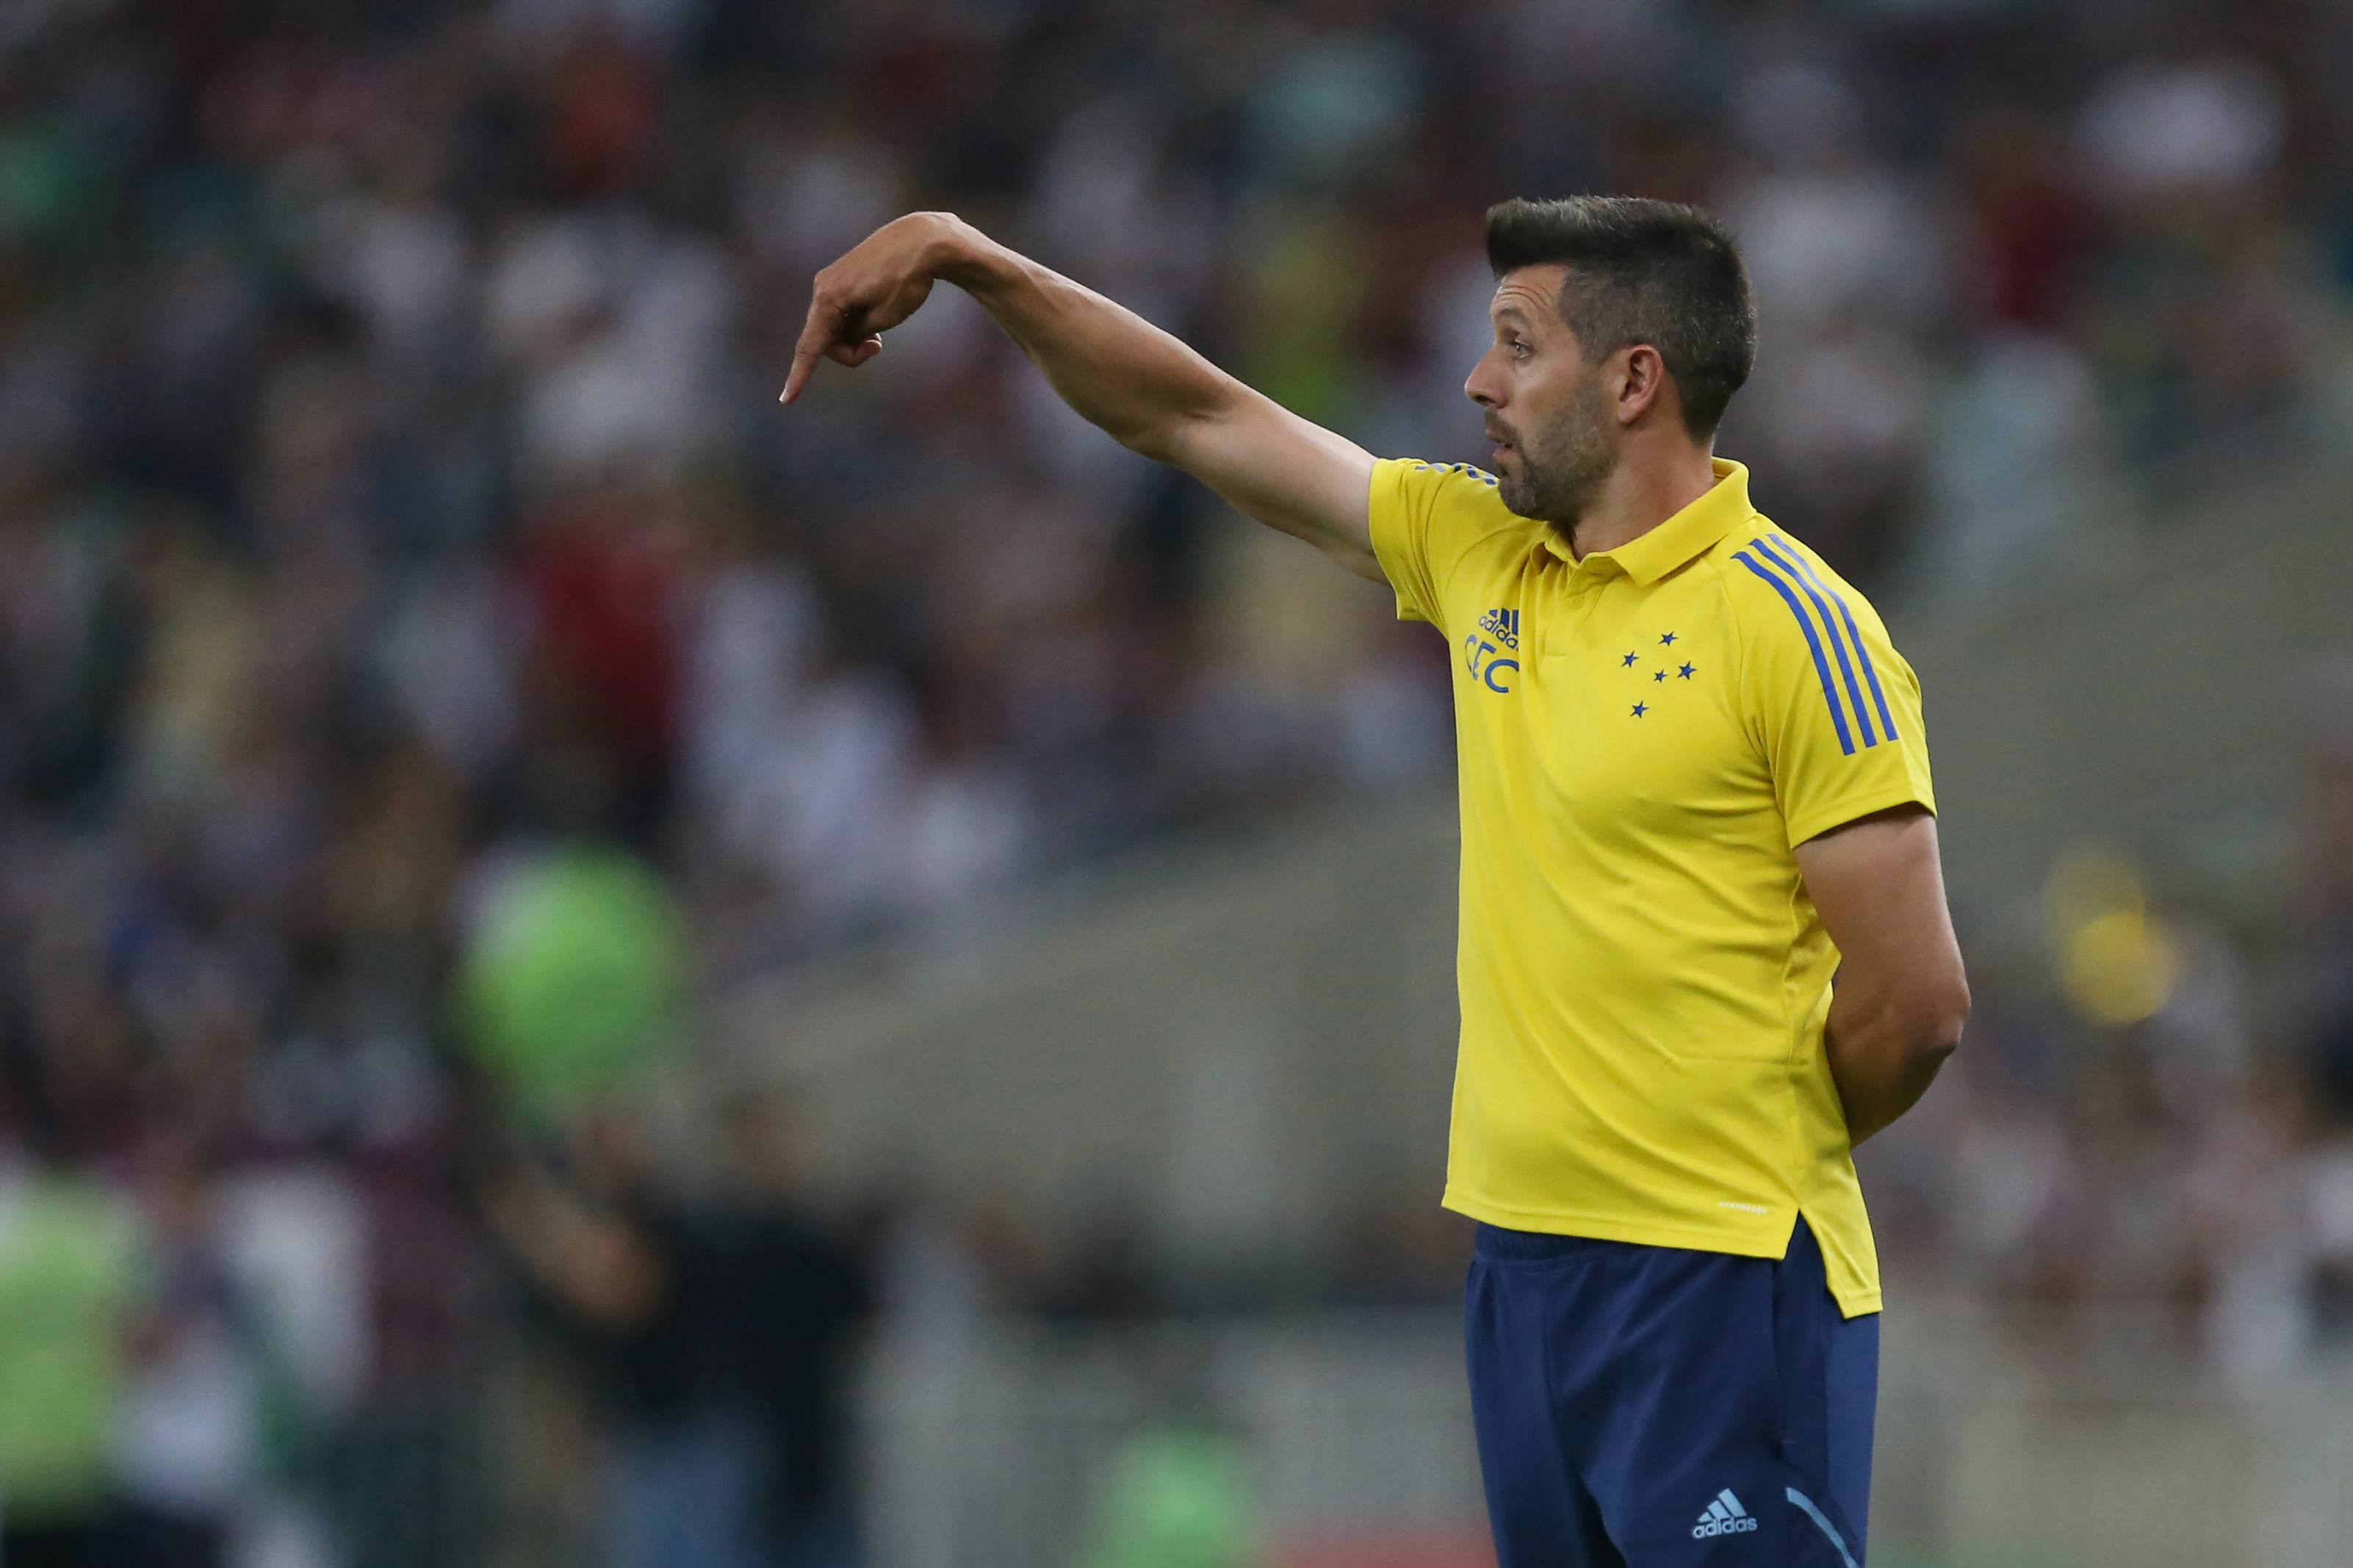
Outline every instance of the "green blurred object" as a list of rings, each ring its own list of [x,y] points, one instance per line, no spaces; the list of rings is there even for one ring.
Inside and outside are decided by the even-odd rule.
[[[0,1484],[11,1525],[50,1527],[82,1523],[99,1517],[111,1482],[117,1408],[125,1383],[129,1338],[148,1269],[137,1223],[122,1202],[83,1174],[43,1170],[0,1196]]]
[[[1259,1563],[1241,1454],[1232,1440],[1207,1428],[1171,1426],[1150,1429],[1131,1440],[1114,1459],[1109,1480],[1098,1502],[1091,1548],[1080,1558],[1083,1568],[1256,1568]]]
[[[481,1063],[504,1084],[526,1116],[556,1117],[621,1089],[642,1075],[681,1033],[690,956],[685,920],[658,875],[632,857],[608,848],[577,847],[549,852],[511,871],[494,890],[463,961],[458,991],[463,1035]]]

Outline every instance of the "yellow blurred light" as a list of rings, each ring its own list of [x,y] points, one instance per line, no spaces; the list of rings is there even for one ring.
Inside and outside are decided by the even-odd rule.
[[[2068,1003],[2083,1016],[2103,1026],[2121,1026],[2145,1020],[2162,1010],[2179,989],[2183,964],[2179,944],[2149,910],[2145,886],[2137,868],[2125,857],[2105,849],[2081,849],[2065,856],[2053,868],[2045,889],[2045,908],[2054,967]]]
[[[2129,1026],[2157,1015],[2169,1003],[2179,984],[2182,963],[2178,945],[2161,925],[2137,910],[2116,910],[2088,920],[2069,935],[2063,947],[2062,977],[2069,999],[2079,1011],[2095,1022],[2111,1026]]]

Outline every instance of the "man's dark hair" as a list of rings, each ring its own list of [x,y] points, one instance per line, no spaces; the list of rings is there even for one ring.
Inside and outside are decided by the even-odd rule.
[[[1563,264],[1570,272],[1557,305],[1586,356],[1595,361],[1628,345],[1648,343],[1657,350],[1681,394],[1684,423],[1695,440],[1711,438],[1727,405],[1752,369],[1757,347],[1757,310],[1746,272],[1732,236],[1717,219],[1695,207],[1639,197],[1581,195],[1540,202],[1514,198],[1492,206],[1486,213],[1486,248],[1495,277],[1535,265]]]

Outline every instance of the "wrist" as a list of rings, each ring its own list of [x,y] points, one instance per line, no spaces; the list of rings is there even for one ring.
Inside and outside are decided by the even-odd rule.
[[[923,269],[927,275],[972,293],[978,293],[1001,278],[1003,259],[1008,253],[976,228],[951,213],[928,214],[929,228],[923,254]]]

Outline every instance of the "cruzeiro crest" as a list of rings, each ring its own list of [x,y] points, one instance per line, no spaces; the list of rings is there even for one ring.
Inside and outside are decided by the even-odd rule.
[[[1520,611],[1498,608],[1485,612],[1480,618],[1477,630],[1463,637],[1462,643],[1464,666],[1470,675],[1498,694],[1511,694],[1521,664],[1516,657],[1520,634]]]
[[[1669,629],[1659,634],[1653,644],[1626,650],[1617,661],[1620,670],[1633,679],[1627,716],[1634,720],[1642,720],[1658,710],[1660,697],[1671,695],[1681,683],[1692,681],[1699,673],[1698,667],[1678,651],[1679,634]]]

